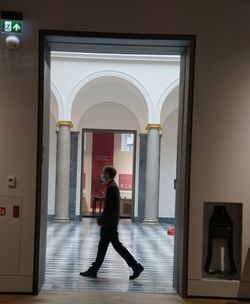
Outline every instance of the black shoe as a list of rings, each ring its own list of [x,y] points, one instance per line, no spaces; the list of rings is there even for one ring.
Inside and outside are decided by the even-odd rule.
[[[84,272],[80,272],[80,275],[86,277],[96,278],[97,277],[97,273],[90,269],[88,269],[88,270]]]
[[[129,279],[131,280],[135,279],[140,276],[141,272],[143,272],[144,268],[139,262],[137,266],[133,271],[134,271],[133,275],[131,275]]]

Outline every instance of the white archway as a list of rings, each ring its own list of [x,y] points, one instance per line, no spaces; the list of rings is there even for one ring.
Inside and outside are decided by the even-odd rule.
[[[166,97],[161,106],[160,117],[160,121],[162,126],[164,125],[169,115],[179,107],[179,85],[175,85],[177,86],[173,86],[172,90],[167,93]]]
[[[162,112],[164,112],[164,108],[166,107],[166,103],[168,103],[170,98],[168,97],[174,92],[176,92],[177,87],[179,90],[179,78],[176,78],[171,84],[166,87],[160,96],[156,106],[155,111],[156,118],[159,122],[164,123],[164,119],[162,122]],[[177,108],[178,106],[178,97],[177,99]],[[167,117],[168,116],[165,116],[165,120]]]
[[[66,106],[66,112],[71,113],[70,118],[77,127],[80,118],[88,109],[97,104],[105,102],[115,102],[125,106],[136,116],[139,122],[141,130],[144,130],[150,116],[153,112],[153,105],[149,94],[142,84],[132,76],[122,72],[108,70],[110,71],[103,71],[94,73],[83,79],[74,87],[71,93]]]
[[[92,106],[84,113],[79,121],[78,127],[78,131],[81,131],[82,128],[97,129],[103,129],[128,130],[133,130],[140,131],[140,126],[139,122],[137,118],[131,110],[127,107],[116,102],[104,102]],[[112,112],[109,111],[110,108],[112,108]]]
[[[64,106],[63,102],[62,95],[59,90],[55,83],[51,80],[51,94],[50,98],[51,104],[51,111],[55,119],[55,120],[59,120],[64,117]]]

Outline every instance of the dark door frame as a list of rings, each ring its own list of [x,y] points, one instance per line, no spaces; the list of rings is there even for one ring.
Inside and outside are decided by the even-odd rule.
[[[81,207],[82,205],[82,182],[84,166],[84,133],[96,133],[100,132],[104,133],[123,134],[134,134],[133,161],[133,181],[132,202],[132,212],[131,217],[132,223],[134,220],[134,214],[135,194],[135,186],[136,166],[136,159],[137,139],[137,131],[135,130],[114,129],[107,129],[87,128],[82,128],[82,134],[81,157],[81,176],[80,181],[81,179],[81,184],[80,195],[81,193],[80,201]]]
[[[36,201],[35,226],[34,259],[33,282],[33,293],[38,294],[43,283],[44,278],[42,274],[44,273],[42,260],[45,259],[43,246],[45,242],[46,236],[44,225],[46,225],[43,211],[45,202],[42,199],[42,187],[43,165],[44,150],[47,151],[49,147],[44,147],[43,137],[44,121],[44,109],[45,95],[44,88],[46,77],[44,69],[45,64],[52,50],[78,52],[84,51],[93,52],[100,49],[104,44],[104,52],[109,52],[118,53],[124,50],[128,53],[132,52],[137,53],[154,52],[154,54],[181,55],[180,95],[179,110],[178,140],[177,163],[176,208],[176,222],[175,248],[174,267],[174,287],[179,295],[183,297],[187,297],[188,261],[189,210],[190,198],[190,185],[192,126],[193,102],[194,73],[195,57],[196,35],[137,34],[106,33],[86,32],[57,31],[51,30],[39,30],[39,77],[38,100],[38,115],[37,160]],[[105,40],[105,44],[100,43]]]

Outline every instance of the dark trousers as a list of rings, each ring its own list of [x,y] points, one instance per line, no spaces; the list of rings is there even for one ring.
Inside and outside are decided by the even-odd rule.
[[[99,272],[98,271],[103,263],[110,241],[113,246],[115,250],[116,250],[132,269],[135,269],[138,265],[137,261],[134,258],[129,252],[122,244],[119,240],[117,228],[117,226],[113,226],[115,227],[102,227],[100,233],[100,240],[99,242],[97,256],[95,261],[92,265],[91,269],[95,272]]]

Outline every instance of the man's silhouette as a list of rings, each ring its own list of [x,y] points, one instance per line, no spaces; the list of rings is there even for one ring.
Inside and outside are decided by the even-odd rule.
[[[90,277],[94,278],[97,277],[97,273],[103,263],[110,241],[114,248],[124,259],[127,263],[129,267],[131,267],[133,271],[133,275],[130,276],[130,280],[137,278],[141,273],[144,269],[142,265],[136,261],[132,255],[129,252],[122,244],[119,240],[118,233],[118,227],[120,211],[120,194],[119,189],[114,179],[116,175],[116,169],[111,166],[105,166],[103,170],[101,178],[106,185],[106,193],[104,199],[104,207],[103,211],[97,222],[100,227],[101,225],[100,238],[96,260],[88,270],[84,272],[80,272],[80,276]]]

